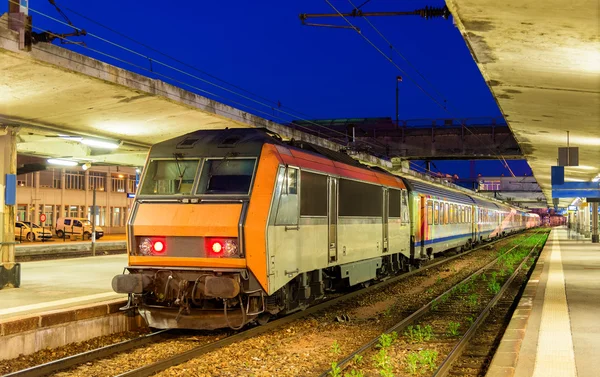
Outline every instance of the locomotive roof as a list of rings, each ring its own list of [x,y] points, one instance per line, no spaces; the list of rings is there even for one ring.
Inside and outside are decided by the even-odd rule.
[[[150,158],[171,158],[175,155],[181,158],[192,157],[258,157],[265,143],[280,145],[301,150],[319,155],[334,161],[371,170],[375,170],[393,176],[402,178],[409,187],[414,191],[449,199],[459,203],[471,205],[475,204],[486,208],[497,209],[503,206],[512,208],[504,203],[498,203],[473,196],[463,192],[438,185],[390,173],[383,169],[370,167],[361,163],[344,153],[325,148],[307,142],[292,140],[286,143],[276,134],[271,132],[264,128],[227,128],[229,129],[200,130],[155,144],[150,151]]]

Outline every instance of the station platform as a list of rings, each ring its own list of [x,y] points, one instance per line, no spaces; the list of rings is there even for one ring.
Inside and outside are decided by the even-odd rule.
[[[111,283],[113,276],[122,273],[123,269],[127,264],[127,254],[112,255],[26,262],[21,264],[21,288],[9,288],[0,290],[0,322],[9,319],[87,304],[110,301],[117,299],[126,300],[126,295],[116,293],[112,290]]]
[[[47,256],[53,256],[58,255],[62,256],[79,255],[91,252],[91,241],[87,240],[66,240],[54,238],[48,241],[22,242],[16,245],[15,252],[17,262],[35,259],[41,259]],[[125,252],[126,248],[126,234],[109,234],[96,241],[96,252],[114,252],[121,251]]]
[[[600,347],[600,244],[591,242],[590,238],[585,238],[571,230],[562,227],[553,229],[544,248],[533,273],[488,370],[487,377],[590,377],[599,375],[597,353]]]

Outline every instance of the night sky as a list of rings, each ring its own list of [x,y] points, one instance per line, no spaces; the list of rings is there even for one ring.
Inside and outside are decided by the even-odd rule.
[[[350,19],[355,25],[405,72],[401,72],[353,30],[302,26],[298,17],[300,13],[335,13],[325,1],[201,1],[171,2],[154,0],[125,2],[116,0],[94,1],[57,0],[56,2],[77,27],[141,54],[132,53],[88,35],[74,40],[84,40],[88,47],[116,57],[119,61],[77,45],[64,46],[84,54],[150,77],[154,77],[277,122],[286,123],[294,119],[283,112],[292,113],[303,119],[381,117],[395,117],[395,80],[398,75],[405,77],[400,87],[400,119],[499,117],[501,113],[451,18],[426,20],[416,16],[373,18],[369,19],[410,63],[402,60],[368,24],[360,18]],[[59,33],[71,32],[69,28],[34,12],[38,11],[62,21],[60,14],[45,0],[29,0],[34,27]],[[407,11],[429,6],[443,7],[444,1],[407,1],[373,0],[363,7],[363,11]],[[469,163],[437,161],[436,170],[465,177],[469,176]],[[509,173],[498,160],[476,163],[475,172],[490,176]],[[198,69],[191,68],[135,43],[78,15],[74,11]],[[170,65],[247,97],[242,97],[160,65],[156,60]],[[516,175],[532,174],[525,161],[509,161]],[[343,13],[353,9],[347,0],[329,0]],[[348,25],[342,18],[327,18],[311,22]],[[4,13],[8,7],[5,0],[0,7],[0,13]],[[445,99],[447,110],[443,110],[436,102],[443,104]],[[273,111],[279,101],[282,111]],[[365,0],[352,0],[357,6]]]

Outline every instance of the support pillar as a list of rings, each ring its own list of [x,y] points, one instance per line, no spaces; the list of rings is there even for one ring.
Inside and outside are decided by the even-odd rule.
[[[15,262],[15,241],[14,228],[16,211],[15,204],[6,201],[10,195],[6,194],[12,190],[16,193],[16,181],[11,183],[7,178],[8,174],[16,175],[17,161],[16,132],[12,127],[0,126],[0,289],[7,287],[20,287],[20,264]]]
[[[592,243],[598,243],[600,242],[599,235],[599,216],[598,212],[599,204],[598,202],[592,202]]]

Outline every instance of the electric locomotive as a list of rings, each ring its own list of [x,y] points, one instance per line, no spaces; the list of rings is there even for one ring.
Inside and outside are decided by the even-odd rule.
[[[156,144],[151,148],[127,226],[129,263],[124,274],[115,276],[111,285],[116,292],[129,294],[128,308],[136,307],[149,326],[159,328],[213,329],[227,327],[238,329],[254,320],[264,324],[271,316],[301,310],[331,291],[369,282],[399,273],[442,250],[469,246],[484,239],[501,235],[503,223],[489,224],[492,232],[475,230],[481,205],[465,194],[426,183],[419,187],[414,179],[405,179],[380,170],[366,167],[346,155],[306,143],[283,142],[278,136],[263,129],[201,130]],[[440,224],[449,214],[452,219],[457,210],[446,209],[446,204],[464,204],[465,228],[455,240],[435,239],[444,224]],[[440,220],[440,203],[445,210]]]

